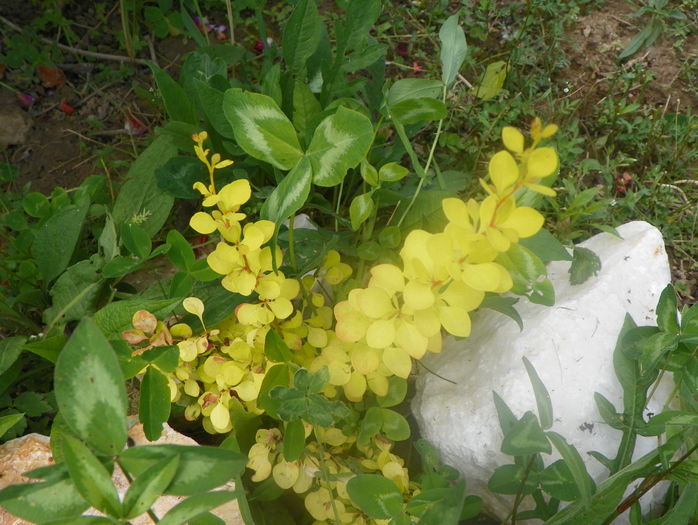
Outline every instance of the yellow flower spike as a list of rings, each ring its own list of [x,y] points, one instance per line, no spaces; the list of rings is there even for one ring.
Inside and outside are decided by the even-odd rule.
[[[406,379],[410,374],[412,367],[412,361],[409,354],[404,349],[392,346],[390,346],[383,351],[382,360],[386,367],[396,376]]]
[[[215,152],[212,156],[210,161],[213,166],[215,167],[216,164],[220,162],[221,158],[220,154],[216,153]]]
[[[288,462],[283,459],[275,465],[272,470],[272,476],[277,485],[282,489],[286,490],[294,486],[297,481],[300,474],[300,469],[297,461],[292,462]]]
[[[514,157],[508,152],[503,150],[496,153],[491,159],[488,165],[488,171],[491,179],[496,189],[499,196],[503,196],[512,189],[519,177],[519,169]]]
[[[539,179],[547,177],[555,173],[558,166],[558,157],[555,149],[548,147],[541,147],[534,150],[528,155],[527,162],[527,174],[526,178]]]
[[[507,126],[502,129],[502,140],[505,147],[509,150],[515,153],[519,154],[523,153],[524,149],[524,137],[522,133],[517,129],[513,127]]]

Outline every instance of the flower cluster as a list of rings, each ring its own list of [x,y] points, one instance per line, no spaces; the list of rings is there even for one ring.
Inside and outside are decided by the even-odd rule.
[[[210,268],[222,276],[221,286],[247,299],[230,317],[197,335],[189,326],[180,323],[169,329],[144,313],[134,319],[134,329],[123,334],[131,344],[151,346],[176,343],[180,362],[170,377],[174,400],[185,406],[185,417],[190,420],[201,418],[204,429],[213,434],[233,431],[235,414],[263,415],[274,386],[265,382],[272,368],[288,371],[286,386],[297,388],[291,395],[323,396],[336,404],[349,403],[354,409],[353,422],[339,428],[304,422],[305,440],[301,456],[289,462],[283,454],[285,426],[259,430],[248,456],[255,483],[271,477],[279,487],[303,494],[307,510],[317,522],[369,523],[347,495],[346,482],[357,473],[379,473],[389,479],[406,495],[415,493],[402,459],[391,452],[392,442],[378,430],[359,442],[352,433],[370,404],[362,403],[367,395],[385,399],[395,381],[404,382],[412,370],[413,360],[441,350],[443,333],[466,338],[471,332],[470,314],[482,304],[486,294],[511,291],[514,279],[499,259],[520,239],[534,235],[543,225],[543,216],[533,208],[517,205],[517,197],[524,191],[555,195],[543,180],[556,172],[558,160],[555,150],[538,144],[555,133],[556,126],[543,127],[537,118],[530,129],[532,144],[526,149],[524,136],[515,128],[505,127],[501,135],[506,149],[495,154],[488,165],[489,177],[480,181],[487,193],[482,201],[447,198],[441,203],[447,224],[437,233],[417,229],[408,234],[399,253],[400,264],[378,264],[370,268],[366,287],[338,290],[353,270],[331,249],[315,272],[296,280],[275,269],[283,259],[281,248],[268,246],[277,225],[266,220],[250,221],[241,209],[253,193],[247,179],[235,180],[217,191],[213,173],[233,163],[205,149],[206,132],[193,135],[196,155],[207,167],[211,184],[196,183],[194,187],[202,194],[204,210],[193,214],[189,225],[201,235],[219,234],[219,242],[206,259]],[[305,393],[288,382],[292,372],[303,368],[313,375],[322,370],[327,382]],[[203,322],[204,304],[197,298],[187,298],[182,306]]]

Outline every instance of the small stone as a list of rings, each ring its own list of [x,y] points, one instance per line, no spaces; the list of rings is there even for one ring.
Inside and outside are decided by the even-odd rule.
[[[16,145],[23,144],[26,140],[27,134],[31,126],[31,120],[24,111],[21,110],[17,105],[0,105],[0,146]]]
[[[602,394],[622,412],[622,389],[614,373],[612,355],[627,311],[638,325],[656,325],[655,308],[661,292],[670,281],[670,270],[661,233],[647,222],[632,222],[617,228],[623,240],[605,232],[580,244],[596,253],[603,263],[598,275],[579,285],[569,284],[569,262],[553,262],[547,268],[556,293],[556,305],[549,307],[532,304],[523,299],[516,306],[523,320],[523,332],[512,320],[492,311],[481,311],[474,323],[471,337],[458,341],[452,339],[445,344],[442,353],[425,358],[425,366],[435,373],[421,372],[412,408],[422,436],[436,446],[444,463],[454,466],[464,474],[470,492],[480,495],[488,512],[502,519],[511,511],[513,497],[491,493],[487,488],[488,479],[497,467],[514,461],[500,451],[503,438],[493,401],[493,390],[498,393],[519,418],[528,410],[536,412],[535,398],[522,360],[524,356],[530,360],[551,395],[554,420],[552,430],[564,436],[581,454],[591,475],[597,483],[607,477],[608,471],[586,452],[593,450],[614,458],[622,432],[609,427],[600,417],[593,396],[595,391]],[[648,406],[648,411],[659,413],[674,384],[666,375]],[[634,460],[657,447],[655,438],[638,438]],[[547,465],[560,458],[555,454],[543,457]],[[627,512],[613,524],[627,523]]]

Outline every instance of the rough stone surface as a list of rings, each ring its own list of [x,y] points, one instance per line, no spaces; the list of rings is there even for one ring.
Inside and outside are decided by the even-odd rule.
[[[607,478],[607,469],[585,452],[594,450],[614,458],[621,433],[605,424],[598,412],[592,395],[598,391],[622,410],[622,390],[614,374],[611,356],[627,311],[638,325],[655,325],[655,307],[661,292],[670,280],[670,270],[661,233],[646,222],[632,222],[617,228],[623,240],[604,232],[581,244],[600,256],[603,266],[598,275],[577,286],[569,285],[568,262],[550,263],[548,273],[557,293],[554,307],[537,306],[524,300],[515,305],[525,324],[522,332],[511,319],[492,311],[483,311],[474,323],[471,338],[459,341],[449,341],[440,355],[430,355],[425,364],[432,371],[456,384],[424,372],[417,381],[417,393],[412,405],[422,436],[436,445],[444,462],[457,468],[465,475],[469,491],[482,496],[489,511],[503,519],[511,509],[511,498],[487,491],[487,480],[497,466],[512,462],[510,457],[500,453],[502,437],[491,392],[496,391],[519,418],[527,409],[536,412],[535,398],[522,361],[523,355],[531,361],[551,395],[554,418],[553,430],[563,435],[582,455],[592,476],[598,481]],[[647,409],[658,413],[671,390],[671,380],[661,384]],[[635,453],[636,458],[654,449],[657,440],[639,437]],[[560,458],[554,454],[546,464]]]
[[[25,112],[15,105],[0,105],[0,146],[5,146],[15,144],[23,144],[26,140],[27,133],[31,127],[31,119],[27,116]]]
[[[0,489],[13,484],[38,481],[20,475],[24,472],[53,463],[48,437],[37,434],[30,434],[8,442],[0,446]],[[175,431],[166,424],[161,438],[154,442],[149,442],[144,435],[142,426],[139,422],[130,429],[129,436],[136,445],[161,444],[196,445],[194,440]],[[244,525],[235,499],[211,511],[230,525]],[[151,508],[158,517],[162,517],[173,507],[185,498],[175,496],[161,496]],[[114,470],[113,481],[121,498],[125,495],[129,483],[117,465]],[[25,525],[29,523],[10,514],[0,507],[0,525]],[[146,514],[129,521],[134,525],[152,525],[152,521]],[[218,489],[234,490],[234,483],[230,482]],[[84,514],[101,515],[98,511],[89,508]]]

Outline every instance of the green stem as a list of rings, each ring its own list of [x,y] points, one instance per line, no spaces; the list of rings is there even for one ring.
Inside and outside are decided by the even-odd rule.
[[[320,450],[319,460],[320,464],[320,470],[323,480],[326,484],[330,496],[330,500],[332,507],[336,523],[338,525],[342,523],[340,515],[333,496],[333,492],[330,483],[328,472],[329,472],[326,466],[324,458],[325,452],[325,448],[317,433],[315,428],[313,426],[313,431]]]
[[[338,220],[340,207],[344,184],[344,180],[343,179],[339,186],[337,191],[335,193],[336,200],[335,205],[335,215],[334,220],[335,232],[339,231],[338,230]]]
[[[512,525],[515,525],[518,508],[524,497],[523,491],[529,474],[532,468],[536,455],[532,454],[530,459],[527,465],[521,482],[518,489],[514,502],[511,514],[511,521]]]
[[[294,228],[295,212],[289,218],[288,234],[289,238],[289,256],[291,264],[294,270],[298,270],[297,266],[295,254],[294,239]]]
[[[129,474],[125,468],[120,464],[118,460],[115,461],[120,468],[130,485],[133,483],[133,479]],[[149,508],[146,512],[151,519],[154,523],[159,523],[159,519],[155,513]]]

